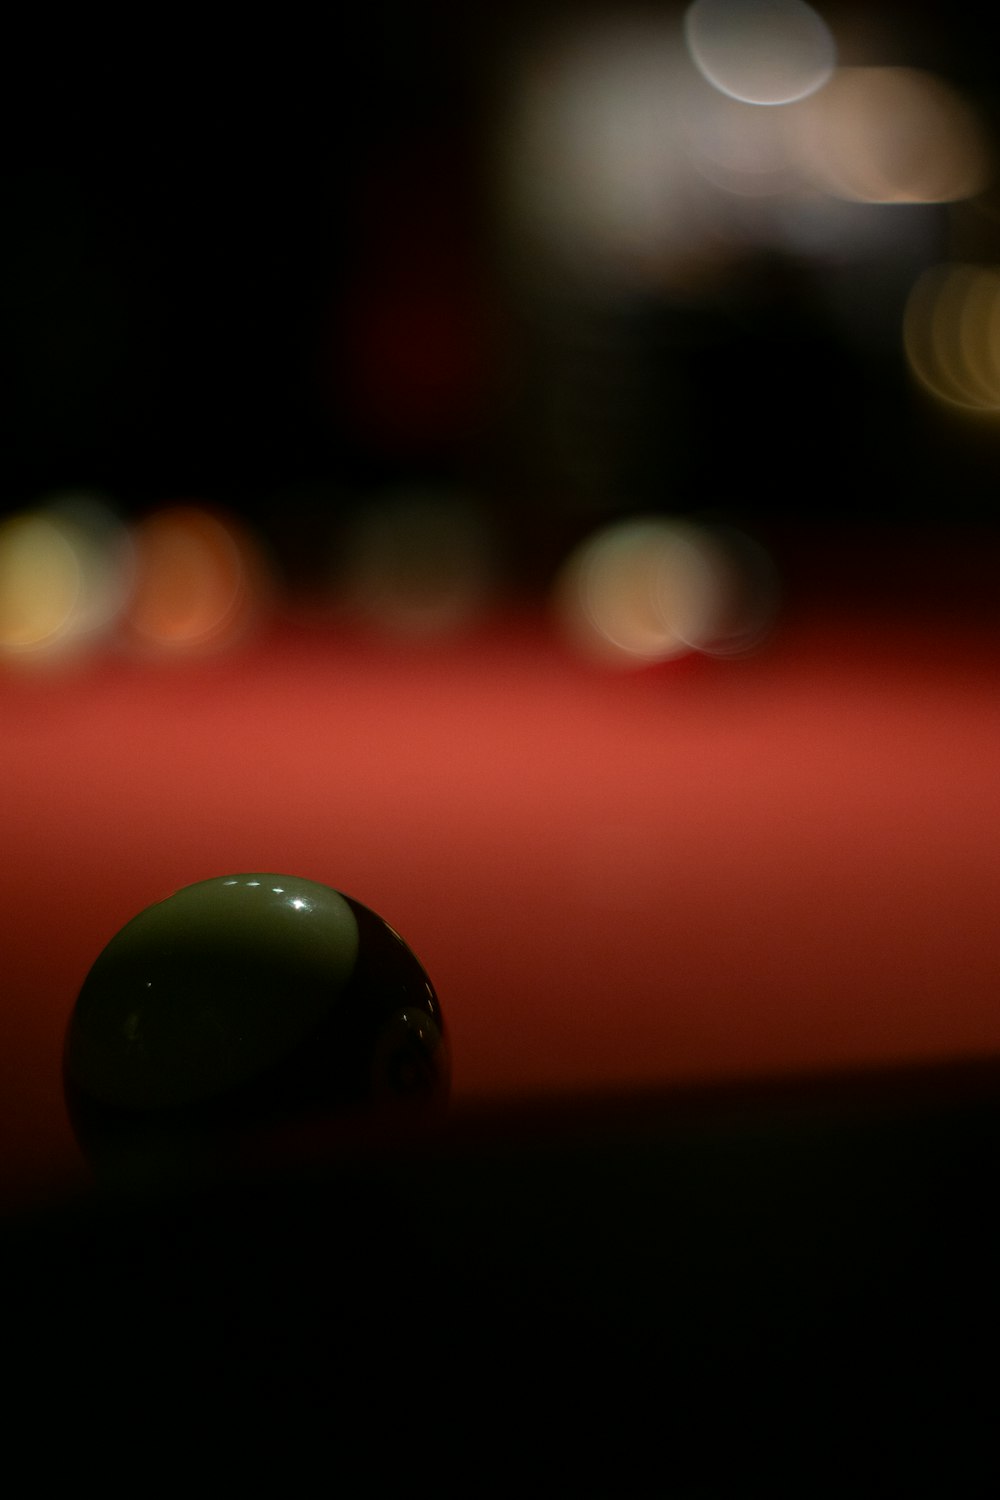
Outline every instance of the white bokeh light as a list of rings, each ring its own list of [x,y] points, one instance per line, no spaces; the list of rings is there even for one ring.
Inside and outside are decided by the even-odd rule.
[[[773,569],[765,551],[742,533],[667,517],[641,516],[612,523],[586,537],[567,559],[554,585],[553,605],[558,626],[575,651],[606,666],[625,668],[666,661],[693,652],[729,656],[750,650],[764,637],[772,621],[776,603]]]
[[[821,88],[833,72],[837,52],[829,29],[816,11],[802,0],[695,0],[684,16],[684,34],[692,60],[710,83],[736,100],[759,105],[780,105],[799,100]]]

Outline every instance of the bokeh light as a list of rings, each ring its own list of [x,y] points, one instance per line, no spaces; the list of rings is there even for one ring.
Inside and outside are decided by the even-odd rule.
[[[749,650],[761,640],[772,622],[777,598],[774,570],[763,548],[734,530],[656,516],[615,522],[588,536],[570,555],[554,583],[553,605],[558,625],[575,651],[601,664],[625,668],[669,660],[694,651],[728,655]]]
[[[787,111],[754,109],[704,85],[699,78],[681,95],[679,124],[691,167],[723,193],[749,197],[771,196],[798,190],[802,178],[789,130]]]
[[[757,105],[780,105],[804,98],[827,83],[836,62],[836,48],[828,27],[814,9],[801,0],[695,0],[684,16],[684,34],[692,60],[711,84],[736,100]]]
[[[663,260],[692,257],[692,247],[702,248],[709,259],[715,217],[703,183],[691,169],[677,119],[678,105],[689,82],[690,65],[675,27],[664,21],[624,18],[558,31],[526,48],[514,71],[500,133],[499,210],[520,265],[524,246],[543,259],[554,256],[573,276],[588,280],[662,274]]]
[[[491,600],[496,582],[496,547],[493,532],[480,508],[470,499],[438,490],[397,491],[374,499],[361,508],[340,539],[334,564],[333,589],[337,605],[361,624],[396,638],[433,639],[467,628],[480,616]]]
[[[33,650],[54,644],[64,635],[77,604],[81,587],[81,569],[72,543],[53,519],[40,513],[18,515],[7,520],[0,528],[0,644],[7,653]]]
[[[713,560],[716,585],[715,607],[709,628],[695,644],[701,652],[715,656],[741,656],[755,650],[767,637],[776,621],[780,600],[780,579],[774,559],[758,540],[739,528],[727,525],[702,528],[702,545]]]
[[[916,281],[908,298],[903,321],[903,344],[908,366],[920,385],[941,403],[971,411],[994,413],[1000,411],[1000,269],[973,265],[947,264],[929,268]]]
[[[9,656],[62,658],[96,642],[111,630],[123,609],[131,583],[132,557],[126,529],[110,507],[102,498],[80,493],[53,498],[0,524],[0,652]]]
[[[891,223],[847,210],[841,205],[950,203],[978,195],[992,179],[992,152],[984,119],[945,79],[909,66],[839,66],[827,24],[807,4],[698,0],[683,18],[623,15],[550,29],[527,39],[510,71],[497,124],[496,205],[513,286],[532,285],[548,306],[571,290],[590,298],[620,294],[724,296],[746,255],[775,249],[828,265],[839,258],[881,264],[922,255],[929,226],[898,215]],[[728,40],[726,56],[758,78],[757,86],[724,87],[708,62],[715,33]]]
[[[81,638],[103,637],[115,626],[127,601],[134,579],[134,554],[128,528],[117,510],[101,496],[80,492],[53,497],[46,503],[46,513],[72,542],[80,570],[81,587],[72,625],[73,632]]]
[[[139,522],[134,529],[135,580],[125,617],[131,641],[149,651],[181,654],[221,648],[236,643],[257,622],[269,599],[270,585],[265,557],[248,529],[234,519],[195,505],[179,505],[162,508]]]
[[[838,197],[870,203],[928,203],[961,200],[983,191],[990,179],[990,161],[984,130],[974,111],[950,85],[930,73],[906,67],[855,67],[839,69],[825,89],[795,113],[795,141],[804,174],[819,189]]]

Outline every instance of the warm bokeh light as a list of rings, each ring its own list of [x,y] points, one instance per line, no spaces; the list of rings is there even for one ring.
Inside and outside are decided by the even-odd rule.
[[[197,506],[181,505],[162,509],[141,521],[134,529],[135,582],[125,618],[131,638],[146,649],[181,653],[221,647],[235,642],[256,621],[268,595],[266,563],[249,532],[233,520]]]
[[[552,598],[557,622],[572,646],[582,654],[610,666],[627,667],[668,660],[695,651],[728,654],[748,650],[760,640],[772,621],[776,598],[773,571],[764,551],[738,532],[659,517],[642,517],[612,524],[586,538],[569,557],[556,580]]]
[[[362,507],[341,539],[334,565],[333,585],[336,603],[356,620],[396,638],[435,638],[467,627],[479,616],[494,592],[495,552],[492,531],[478,507],[467,499],[436,491],[391,493]]]
[[[131,578],[131,554],[125,529],[107,504],[97,497],[82,494],[59,497],[6,520],[0,527],[0,652],[14,656],[64,656],[73,649],[94,643],[112,627],[124,605]]]
[[[64,532],[52,518],[39,513],[14,516],[0,526],[0,647],[7,653],[29,651],[52,644],[62,638],[72,618],[81,591],[81,570],[74,548]]]
[[[953,201],[973,196],[988,186],[990,166],[984,131],[972,108],[944,81],[927,72],[903,67],[855,67],[839,69],[823,91],[795,112],[795,140],[805,175],[821,190],[843,198],[874,203],[925,203]]]
[[[970,265],[950,264],[930,268],[917,279],[908,300],[903,321],[903,344],[909,368],[921,385],[934,397],[948,405],[992,414],[1000,411],[1000,269]]]
[[[815,10],[801,0],[695,0],[684,16],[684,34],[692,60],[711,84],[734,99],[757,105],[780,105],[801,99],[822,87],[831,76],[837,55],[829,28]]]

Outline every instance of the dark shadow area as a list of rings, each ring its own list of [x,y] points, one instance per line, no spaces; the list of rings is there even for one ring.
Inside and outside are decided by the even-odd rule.
[[[95,1195],[5,1228],[4,1281],[10,1294],[5,1343],[20,1402],[115,1466],[136,1447],[170,1467],[198,1447],[239,1476],[276,1455],[291,1473],[320,1460],[346,1483],[409,1475],[477,1487],[545,1472],[560,1484],[638,1483],[652,1461],[664,1492],[707,1496],[748,1475],[781,1493],[918,1492],[938,1482],[971,1494],[991,1470],[999,1234],[991,1189],[1000,1131],[995,1063],[608,1100],[457,1118],[435,1142],[352,1144],[306,1166],[169,1191]]]

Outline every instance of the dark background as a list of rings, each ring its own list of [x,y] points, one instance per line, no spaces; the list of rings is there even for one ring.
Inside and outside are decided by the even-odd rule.
[[[225,505],[259,524],[294,583],[332,520],[384,486],[410,482],[466,487],[492,510],[517,579],[542,582],[574,536],[605,514],[648,508],[732,514],[770,540],[855,524],[993,528],[1000,445],[993,425],[941,415],[910,384],[898,348],[862,349],[840,320],[816,267],[776,254],[746,258],[720,301],[633,295],[609,313],[613,335],[597,375],[580,376],[564,319],[557,340],[500,255],[491,169],[503,89],[519,47],[543,13],[534,7],[492,7],[464,20],[449,6],[376,3],[308,20],[288,13],[253,22],[163,10],[134,23],[40,15],[7,38],[1,179],[0,354],[5,392],[0,440],[0,506],[15,511],[61,488],[99,489],[128,515],[177,498]],[[833,27],[866,14],[882,37],[880,60],[929,67],[967,93],[992,131],[996,122],[994,53],[981,21],[967,9],[889,6],[824,10]],[[593,441],[594,410],[604,410],[606,463],[600,492],[583,492],[571,465],[537,438],[536,409],[561,382],[582,440]],[[991,198],[941,213],[941,251],[990,262],[1000,233]],[[789,484],[770,481],[776,449],[787,456]],[[740,402],[719,402],[719,392],[740,387]]]
[[[349,394],[356,386],[358,302],[374,318],[373,283],[395,295],[406,264],[428,300],[444,301],[457,272],[471,282],[480,274],[484,247],[476,200],[478,43],[432,10],[375,4],[341,18],[234,25],[165,15],[145,35],[128,38],[116,27],[41,28],[7,55],[16,97],[8,99],[4,161],[3,344],[8,390],[3,438],[5,501],[23,502],[51,485],[90,483],[111,488],[125,505],[195,494],[258,508],[278,486],[379,475],[392,433],[366,433]],[[464,414],[411,435],[399,463],[449,471],[471,424]],[[433,363],[435,329],[428,313],[424,357]]]

